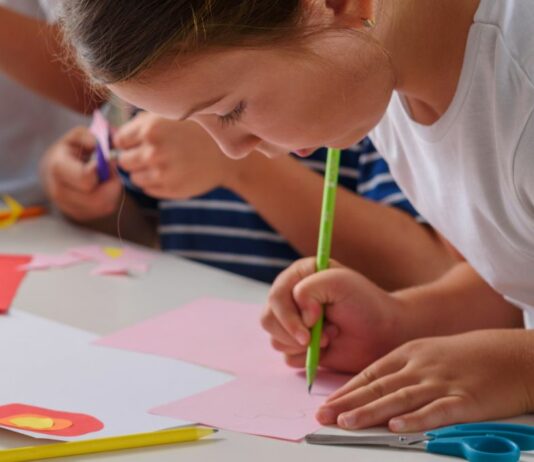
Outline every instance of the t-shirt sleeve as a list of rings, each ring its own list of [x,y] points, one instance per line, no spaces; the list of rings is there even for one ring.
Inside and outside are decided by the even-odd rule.
[[[513,169],[513,179],[515,192],[520,203],[531,223],[534,223],[534,107],[526,124],[516,150]]]

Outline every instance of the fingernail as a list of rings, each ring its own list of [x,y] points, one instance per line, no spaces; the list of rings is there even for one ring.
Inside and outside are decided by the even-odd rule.
[[[307,346],[309,341],[309,333],[304,331],[300,331],[296,333],[296,339],[300,345],[305,346]]]
[[[395,418],[395,419],[390,420],[389,425],[390,429],[395,432],[402,432],[406,428],[406,424],[404,420]]]
[[[326,407],[324,408],[319,408],[319,409],[316,414],[316,418],[319,422],[320,423],[326,425],[328,424],[332,424],[336,422],[336,413],[331,409]]]
[[[355,427],[356,425],[356,419],[354,415],[352,414],[341,414],[338,418],[338,425],[343,428],[350,429]]]

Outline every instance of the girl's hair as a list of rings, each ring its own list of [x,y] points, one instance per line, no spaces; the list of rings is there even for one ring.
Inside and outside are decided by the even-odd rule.
[[[93,78],[102,83],[108,84],[129,80],[137,77],[157,62],[166,58],[173,58],[179,54],[191,54],[211,49],[242,46],[256,47],[280,43],[293,44],[302,34],[302,17],[301,0],[63,0],[61,21],[67,41],[74,47],[82,64]]]

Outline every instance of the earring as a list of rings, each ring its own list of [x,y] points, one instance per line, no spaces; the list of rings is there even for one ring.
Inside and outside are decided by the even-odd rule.
[[[361,20],[363,24],[366,28],[371,29],[375,28],[376,24],[376,22],[374,19],[370,18],[361,18]]]

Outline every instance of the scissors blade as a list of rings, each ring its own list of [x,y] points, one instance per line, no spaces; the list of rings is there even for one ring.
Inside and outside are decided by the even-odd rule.
[[[390,435],[368,436],[342,435],[310,434],[305,437],[306,442],[310,444],[349,446],[376,446],[396,448],[403,448],[420,449],[424,450],[426,446],[425,443],[428,439],[425,434],[407,435]]]

